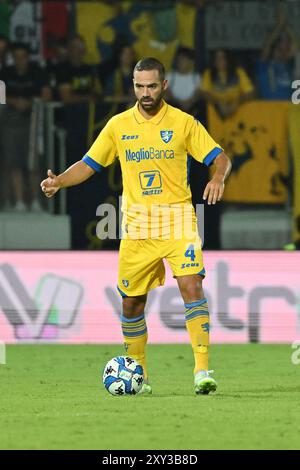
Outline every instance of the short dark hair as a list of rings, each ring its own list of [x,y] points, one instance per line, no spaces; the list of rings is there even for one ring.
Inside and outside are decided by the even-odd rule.
[[[178,56],[184,56],[193,61],[195,57],[193,49],[186,47],[179,47],[176,52],[176,58],[178,58]]]
[[[165,68],[163,64],[158,60],[152,57],[146,57],[146,58],[139,60],[135,66],[134,71],[157,70],[159,74],[160,79],[163,81],[165,78]]]

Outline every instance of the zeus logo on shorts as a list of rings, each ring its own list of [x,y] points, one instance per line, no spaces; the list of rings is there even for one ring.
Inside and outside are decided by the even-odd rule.
[[[198,267],[199,265],[199,263],[182,263],[181,268],[181,269],[185,268],[194,267]]]
[[[122,283],[124,286],[125,287],[127,288],[129,285],[129,281],[124,279],[123,278]]]

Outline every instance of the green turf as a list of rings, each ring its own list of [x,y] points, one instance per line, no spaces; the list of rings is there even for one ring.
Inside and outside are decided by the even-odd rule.
[[[119,346],[98,346],[30,345],[7,346],[7,365],[0,365],[0,449],[7,449],[193,449],[300,449],[300,366],[292,365],[290,357],[292,352],[290,345],[254,345],[212,345],[211,350],[211,367],[215,369],[219,386],[217,393],[206,396],[193,396],[192,355],[188,345],[153,345],[148,347],[148,360],[154,394],[149,396],[112,397],[105,391],[100,380],[100,371],[108,359],[123,352]]]

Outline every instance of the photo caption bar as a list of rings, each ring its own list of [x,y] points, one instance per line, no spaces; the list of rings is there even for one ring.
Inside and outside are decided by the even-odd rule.
[[[103,457],[102,458],[102,465],[117,465],[128,466],[129,468],[133,468],[141,463],[148,465],[193,465],[197,464],[198,460],[197,455],[188,453],[175,453],[162,453],[158,454],[154,453],[146,453],[135,455],[122,455],[115,455],[111,453]]]

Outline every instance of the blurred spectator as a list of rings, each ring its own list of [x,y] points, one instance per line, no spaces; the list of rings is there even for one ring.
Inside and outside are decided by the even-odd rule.
[[[9,46],[9,42],[7,38],[3,35],[0,34],[0,72],[7,64],[7,59]]]
[[[67,41],[63,38],[59,38],[53,48],[53,57],[47,61],[46,68],[49,79],[49,84],[51,88],[54,101],[55,100],[59,100],[59,95],[58,86],[59,80],[63,73],[63,69],[67,61],[68,56],[68,52]]]
[[[240,104],[253,98],[255,94],[253,85],[245,70],[241,67],[236,66],[231,53],[222,49],[218,49],[214,52],[211,67],[204,72],[201,88],[201,94],[207,102],[213,104],[221,117],[226,118],[234,114],[238,108]]]
[[[1,79],[0,81],[0,104],[5,104],[6,101],[5,100],[6,89],[5,84]],[[3,108],[0,108],[0,112],[1,114],[1,109]]]
[[[12,46],[13,65],[5,68],[0,73],[0,77],[6,84],[6,100],[7,104],[2,111],[0,119],[0,153],[3,160],[5,179],[4,183],[6,199],[4,205],[4,209],[9,210],[13,201],[15,211],[23,211],[27,209],[25,202],[29,202],[31,211],[41,211],[41,206],[39,200],[38,180],[39,182],[38,168],[29,169],[29,148],[31,113],[34,97],[47,101],[51,99],[51,92],[47,84],[47,79],[42,69],[36,64],[30,62],[28,47],[20,42]],[[28,174],[29,176],[29,184],[24,185]]]
[[[106,81],[105,90],[105,101],[119,104],[125,109],[130,106],[135,102],[135,96],[133,90],[133,70],[137,61],[135,53],[132,47],[128,45],[125,45],[120,49],[117,68],[111,74]]]
[[[195,72],[194,53],[190,48],[181,47],[177,52],[175,60],[175,70],[168,73],[166,77],[169,83],[166,95],[167,100],[172,104],[187,112],[193,113],[193,110],[199,98],[200,74]]]
[[[62,101],[66,104],[75,104],[88,102],[96,99],[100,95],[101,87],[93,66],[86,63],[84,59],[86,54],[86,46],[84,40],[80,35],[76,35],[69,41],[68,48],[68,58],[66,62],[60,66],[59,76],[57,76],[59,84],[59,94]]]
[[[205,19],[206,7],[210,0],[195,0],[196,11],[195,30],[194,44],[195,52],[196,52],[195,59],[195,64],[196,70],[203,74],[204,71],[207,65],[206,37],[205,31],[206,23]]]
[[[279,100],[289,100],[291,96],[291,84],[293,80],[294,62],[297,50],[297,42],[293,30],[287,23],[283,12],[279,10],[277,25],[267,38],[263,47],[260,59],[257,64],[256,70],[259,93],[262,99]]]

